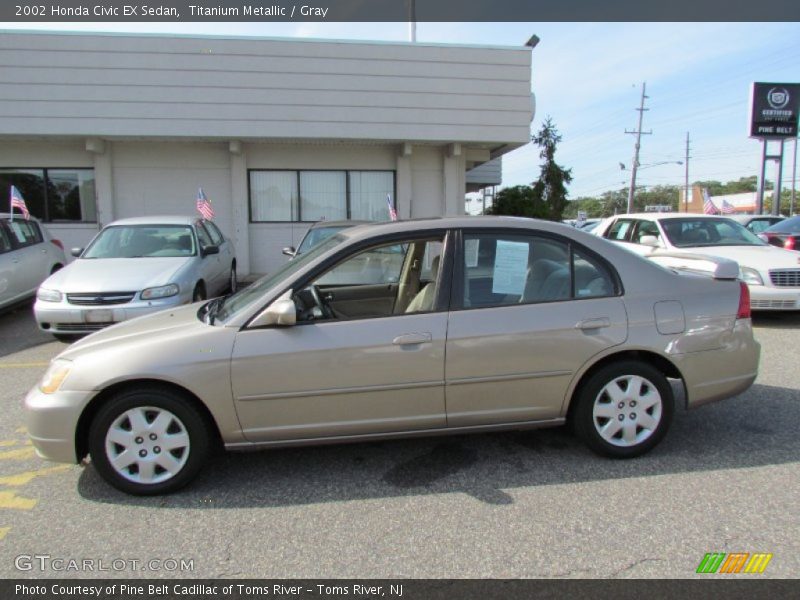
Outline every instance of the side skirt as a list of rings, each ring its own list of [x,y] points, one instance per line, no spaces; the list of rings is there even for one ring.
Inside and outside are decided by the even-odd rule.
[[[565,424],[566,418],[557,418],[545,420],[459,427],[365,434],[346,436],[337,436],[257,442],[237,442],[225,444],[226,450],[244,450],[271,447],[284,447],[354,443],[378,440],[385,440],[454,435],[473,433],[482,433],[511,430],[526,430],[553,427]]]

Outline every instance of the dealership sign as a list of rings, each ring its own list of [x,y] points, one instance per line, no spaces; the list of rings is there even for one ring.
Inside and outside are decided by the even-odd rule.
[[[796,137],[798,132],[798,113],[800,109],[800,84],[762,83],[753,83],[751,90],[751,104],[750,137],[761,138],[779,138]]]

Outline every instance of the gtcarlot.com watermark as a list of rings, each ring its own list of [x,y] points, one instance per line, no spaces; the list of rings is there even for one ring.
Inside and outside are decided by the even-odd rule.
[[[131,571],[142,572],[146,571],[159,572],[194,572],[194,559],[176,558],[150,558],[146,559],[130,558],[82,558],[54,556],[47,554],[20,554],[15,557],[14,566],[18,571],[27,572],[120,572]]]

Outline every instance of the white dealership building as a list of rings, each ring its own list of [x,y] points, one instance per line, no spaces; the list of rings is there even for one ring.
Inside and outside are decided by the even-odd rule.
[[[531,48],[252,38],[13,32],[0,32],[0,194],[7,196],[10,184],[20,188],[32,213],[69,246],[84,246],[103,224],[122,217],[159,214],[193,214],[198,187],[202,187],[214,207],[217,223],[236,243],[239,275],[268,272],[285,260],[280,249],[297,243],[312,221],[323,219],[388,219],[387,195],[402,219],[463,214],[466,186],[480,187],[481,181],[467,177],[469,171],[499,173],[485,164],[530,141],[531,111]]]

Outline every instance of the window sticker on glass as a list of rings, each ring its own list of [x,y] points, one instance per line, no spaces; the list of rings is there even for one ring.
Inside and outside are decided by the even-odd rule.
[[[26,237],[19,224],[15,222],[8,222],[17,239],[21,243],[26,243]]]
[[[499,240],[496,243],[496,251],[492,292],[496,294],[506,294],[523,295],[527,271],[529,244],[524,242],[515,242]]]
[[[479,249],[479,239],[469,239],[465,241],[465,259],[467,268],[472,268],[477,267],[478,263]]]

